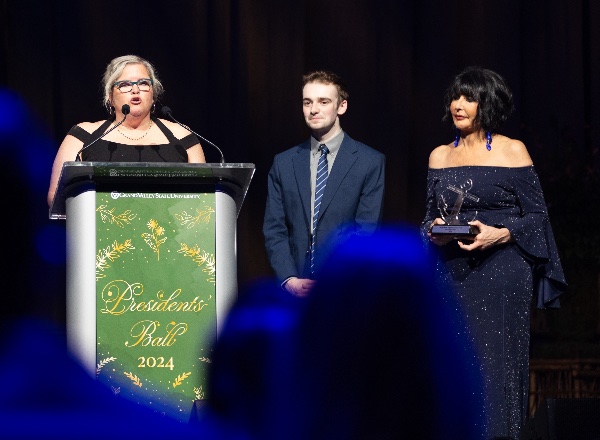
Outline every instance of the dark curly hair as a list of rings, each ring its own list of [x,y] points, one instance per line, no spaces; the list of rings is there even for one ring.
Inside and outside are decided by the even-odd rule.
[[[502,76],[491,70],[475,66],[470,66],[457,75],[445,93],[445,114],[442,121],[452,122],[450,107],[451,102],[463,96],[467,99],[478,103],[477,115],[475,121],[481,129],[487,132],[498,133],[514,109],[512,93]]]

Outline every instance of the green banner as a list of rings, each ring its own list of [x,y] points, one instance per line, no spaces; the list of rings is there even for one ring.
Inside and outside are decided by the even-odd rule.
[[[215,280],[215,194],[97,192],[96,200],[97,371],[97,379],[111,388],[114,393],[147,406],[162,414],[188,422],[194,400],[203,398],[211,349],[216,336]]]

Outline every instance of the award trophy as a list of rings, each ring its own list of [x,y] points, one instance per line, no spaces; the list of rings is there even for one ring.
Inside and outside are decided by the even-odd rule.
[[[478,213],[476,211],[470,218],[465,214],[460,212],[464,201],[467,198],[476,202],[479,201],[479,198],[467,192],[472,188],[473,184],[472,179],[467,179],[461,186],[448,185],[447,190],[438,196],[438,206],[441,217],[446,223],[445,225],[433,225],[431,229],[431,234],[439,236],[450,236],[453,238],[460,238],[471,239],[479,233],[479,229],[467,223],[473,221]],[[449,210],[449,200],[453,195],[455,198],[452,206]]]

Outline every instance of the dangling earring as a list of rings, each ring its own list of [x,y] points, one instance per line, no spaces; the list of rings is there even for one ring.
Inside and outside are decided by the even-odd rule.
[[[490,131],[486,132],[486,149],[489,151],[491,151],[492,135]]]
[[[454,143],[454,147],[457,147],[459,143],[460,139],[460,130],[456,129],[456,131]]]
[[[111,116],[113,115],[115,111],[115,107],[110,104],[111,103],[107,103],[106,102],[105,107],[110,117]]]
[[[151,109],[151,113],[155,113],[156,107],[156,102],[153,102],[152,108]]]

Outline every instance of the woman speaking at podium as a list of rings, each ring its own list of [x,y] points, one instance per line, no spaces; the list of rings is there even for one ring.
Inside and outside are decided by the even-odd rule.
[[[93,122],[82,122],[72,127],[61,144],[57,153],[53,164],[48,195],[48,205],[52,203],[64,162],[75,160],[109,162],[164,162],[205,163],[204,153],[198,137],[182,125],[156,117],[156,103],[160,98],[164,90],[151,63],[137,55],[125,55],[113,59],[108,65],[102,78],[103,102],[109,114],[108,120]]]

